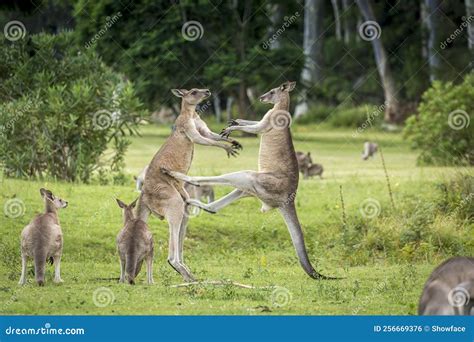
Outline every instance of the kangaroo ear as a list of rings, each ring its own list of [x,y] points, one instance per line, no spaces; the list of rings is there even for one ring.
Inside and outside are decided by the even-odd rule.
[[[135,208],[138,198],[138,196],[129,206],[129,207],[134,208]]]
[[[286,91],[290,92],[291,91],[295,88],[296,84],[296,82],[294,81],[288,81],[284,83],[280,86],[280,88],[282,91]]]
[[[53,195],[52,192],[44,188],[41,188],[40,191],[40,193],[43,198],[45,197],[52,200],[53,199]]]
[[[185,89],[172,89],[171,91],[176,97],[180,97],[180,98],[184,97],[187,93],[188,91]]]
[[[118,199],[116,199],[116,201],[120,208],[122,208],[122,209],[126,207],[126,204],[120,200]]]

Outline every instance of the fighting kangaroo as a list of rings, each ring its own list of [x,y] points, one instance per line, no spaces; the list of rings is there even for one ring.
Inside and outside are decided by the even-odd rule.
[[[137,218],[147,223],[150,212],[162,219],[166,219],[169,226],[169,247],[168,262],[187,282],[195,279],[183,261],[183,245],[189,216],[185,213],[186,206],[184,201],[190,198],[183,186],[183,182],[162,173],[159,168],[163,168],[185,174],[189,171],[193,157],[194,144],[213,146],[224,149],[229,157],[237,155],[237,150],[243,148],[238,142],[210,131],[205,123],[196,112],[196,105],[211,95],[209,89],[173,89],[172,93],[182,99],[180,115],[176,118],[174,130],[153,158],[147,170],[137,208]]]
[[[55,270],[54,282],[57,283],[63,282],[60,275],[60,263],[63,245],[63,237],[59,221],[57,210],[61,208],[66,208],[69,203],[53,195],[51,191],[41,188],[40,193],[43,199],[45,206],[45,212],[36,216],[23,230],[21,234],[21,246],[22,268],[21,276],[19,282],[20,285],[24,285],[26,281],[27,262],[28,258],[34,258],[35,274],[36,280],[39,286],[44,286],[44,277],[46,261],[52,257]]]
[[[130,284],[135,284],[135,278],[140,272],[143,261],[146,260],[147,276],[147,284],[153,284],[153,274],[152,270],[153,258],[153,239],[152,234],[148,228],[147,224],[143,221],[134,217],[133,210],[135,208],[136,200],[129,205],[127,205],[120,200],[116,199],[119,207],[123,209],[123,214],[124,226],[117,236],[117,249],[119,253],[121,272],[119,282],[123,283],[126,281]]]
[[[259,171],[241,171],[214,177],[193,177],[162,167],[162,172],[170,175],[180,180],[196,185],[227,185],[237,188],[220,199],[208,204],[195,200],[187,200],[188,204],[196,206],[209,212],[214,213],[240,198],[251,196],[259,198],[263,205],[261,211],[265,212],[273,208],[278,208],[286,223],[295,249],[301,265],[307,274],[314,279],[324,279],[328,278],[317,272],[310,263],[305,246],[303,234],[297,215],[294,203],[299,179],[299,170],[290,130],[291,116],[289,112],[290,92],[295,88],[295,82],[287,82],[271,90],[260,97],[261,102],[274,104],[273,108],[267,112],[260,121],[234,120],[222,131],[221,135],[227,138],[232,131],[241,131],[254,134],[261,134],[261,139],[258,164],[259,164]]]
[[[419,303],[419,315],[474,315],[473,309],[474,307],[474,258],[470,257],[454,257],[444,262],[434,270],[425,285]]]

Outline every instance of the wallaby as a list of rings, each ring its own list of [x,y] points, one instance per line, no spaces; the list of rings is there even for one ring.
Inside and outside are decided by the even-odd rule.
[[[474,305],[474,258],[470,257],[454,257],[445,261],[434,270],[425,284],[419,303],[418,315],[474,315],[473,309]]]
[[[119,282],[123,283],[126,281],[130,284],[135,284],[135,279],[141,269],[142,264],[144,260],[146,261],[147,273],[147,284],[153,284],[153,273],[152,268],[154,247],[152,234],[148,228],[147,224],[143,221],[135,218],[133,213],[137,200],[128,205],[116,198],[119,207],[123,209],[123,216],[124,226],[117,236],[116,241],[120,259],[121,272]]]
[[[291,123],[291,116],[289,112],[290,92],[295,88],[295,82],[285,82],[280,86],[271,90],[260,97],[261,102],[274,104],[273,108],[267,112],[260,121],[234,120],[220,133],[227,138],[232,131],[241,131],[254,134],[261,134],[261,139],[259,155],[259,171],[242,171],[211,177],[193,177],[162,167],[162,172],[170,175],[180,180],[196,185],[223,185],[232,186],[237,188],[225,196],[208,205],[196,200],[187,200],[188,204],[196,206],[209,212],[214,213],[240,198],[251,196],[259,198],[262,203],[262,213],[273,208],[278,208],[284,219],[289,230],[292,241],[301,265],[309,276],[316,279],[323,279],[327,278],[316,271],[311,264],[308,257],[301,228],[294,203],[298,186],[299,176],[298,164],[289,127]]]
[[[298,164],[298,168],[300,172],[304,174],[304,170],[306,170],[309,165],[313,163],[310,152],[309,151],[306,155],[304,152],[297,151],[296,154],[296,156]]]
[[[197,187],[187,183],[183,185],[187,192],[192,199],[197,199],[202,201],[205,197],[208,203],[213,202],[215,197],[214,192],[212,186],[203,186]],[[135,179],[136,181],[136,191],[140,192],[143,185],[144,180],[148,166],[145,167]]]
[[[322,176],[324,169],[322,165],[317,163],[312,163],[314,164],[310,164],[304,169],[303,174],[304,178],[306,179],[313,176],[318,176],[322,179],[323,178]]]
[[[164,168],[186,174],[190,168],[193,157],[194,144],[219,147],[225,150],[228,156],[237,156],[237,151],[243,147],[236,141],[212,132],[196,112],[196,105],[211,95],[209,89],[172,89],[174,95],[181,98],[181,111],[175,122],[175,129],[153,158],[146,173],[137,209],[137,217],[146,222],[151,212],[161,219],[166,219],[169,226],[169,246],[168,263],[187,281],[194,281],[194,278],[183,260],[183,247],[188,219],[186,212],[185,200],[190,198],[183,186],[183,182],[161,172],[160,168]]]
[[[60,274],[60,266],[63,244],[63,236],[59,221],[57,210],[61,208],[67,208],[68,202],[53,195],[54,194],[50,191],[41,187],[40,192],[45,205],[45,212],[36,216],[23,230],[21,234],[21,246],[22,268],[21,276],[19,282],[20,285],[24,285],[26,281],[27,264],[28,258],[33,258],[35,269],[35,278],[39,286],[44,286],[45,278],[44,280],[46,261],[52,257],[55,270],[54,281],[56,283],[62,282]]]
[[[378,149],[378,145],[375,143],[373,143],[368,141],[364,143],[363,148],[362,158],[363,160],[367,160],[369,157],[373,157],[377,151]]]

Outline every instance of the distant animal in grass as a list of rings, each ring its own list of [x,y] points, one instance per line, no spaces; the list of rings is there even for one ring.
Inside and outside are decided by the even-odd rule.
[[[128,205],[117,199],[118,206],[123,209],[123,216],[124,226],[117,236],[116,241],[120,259],[121,272],[119,282],[124,283],[135,284],[135,279],[140,271],[144,260],[146,262],[147,272],[147,284],[153,284],[153,273],[152,268],[154,247],[152,234],[145,222],[134,217],[133,210],[136,204],[137,200]]]
[[[27,260],[31,257],[34,261],[35,275],[36,281],[39,286],[43,286],[45,281],[45,269],[47,260],[52,258],[55,270],[54,281],[56,283],[62,282],[60,274],[60,266],[63,244],[63,236],[59,221],[57,210],[61,208],[67,208],[68,202],[53,195],[54,194],[50,191],[41,187],[40,192],[45,205],[45,209],[44,213],[37,215],[23,230],[21,234],[21,246],[22,268],[21,277],[18,283],[23,286],[26,282]]]
[[[373,143],[368,141],[364,143],[363,148],[362,158],[363,160],[367,160],[368,158],[373,157],[378,150],[378,145],[375,143]]]
[[[298,151],[297,150],[296,155],[298,166],[299,171],[304,174],[304,170],[311,164],[313,163],[310,152],[305,153],[303,152]]]
[[[453,257],[444,262],[435,269],[430,276],[425,285],[419,303],[419,307],[418,311],[419,315],[474,315],[473,309],[474,305],[474,258],[470,257]]]
[[[310,164],[304,169],[303,174],[304,179],[306,179],[314,176],[318,176],[322,179],[323,178],[322,175],[324,171],[323,165],[317,163],[314,163]]]

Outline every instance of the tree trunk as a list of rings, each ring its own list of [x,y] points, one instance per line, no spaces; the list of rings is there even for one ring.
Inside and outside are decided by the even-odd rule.
[[[426,25],[427,17],[428,16],[426,6],[424,0],[420,0],[420,15],[421,25],[422,31],[421,30],[422,43],[422,47],[421,52],[423,60],[428,58],[428,52],[427,31],[427,23]]]
[[[332,4],[335,21],[335,32],[336,40],[339,41],[342,39],[341,28],[341,24],[339,11],[338,0],[331,0],[331,4]]]
[[[304,27],[303,46],[305,58],[305,61],[301,76],[302,83],[305,88],[310,87],[319,82],[321,78],[322,46],[322,25],[323,17],[322,12],[324,1],[320,0],[305,0],[304,17]],[[296,106],[295,113],[295,118],[304,115],[308,109],[307,91],[303,89],[301,102]]]
[[[343,14],[344,20],[343,18],[344,34],[344,43],[349,45],[350,41],[351,30],[350,27],[351,27],[350,22],[350,16],[347,12],[349,11],[349,7],[348,0],[342,0]]]
[[[232,106],[234,99],[232,96],[228,96],[230,97],[227,97],[226,105],[226,109],[227,121],[229,122],[232,118]]]
[[[474,16],[474,0],[465,0],[466,12],[466,19],[468,23],[468,46],[472,53],[473,50],[474,52],[474,24],[471,19],[470,21],[471,16]]]
[[[438,78],[437,76],[439,71],[440,63],[441,65],[440,58],[436,49],[435,45],[439,42],[438,35],[439,19],[438,21],[439,16],[437,13],[437,9],[440,4],[438,0],[425,0],[426,15],[425,26],[427,30],[428,36],[428,46],[427,50],[428,54],[428,60],[430,71],[430,81],[433,81]]]
[[[281,25],[280,23],[283,17],[283,12],[281,4],[269,4],[268,7],[269,17],[271,22],[271,26],[268,29],[268,37],[272,37],[275,34],[279,24]],[[281,48],[280,39],[271,39],[270,42],[269,47],[271,50]]]
[[[218,93],[217,93],[213,95],[213,104],[216,120],[216,122],[220,123],[222,117],[220,103],[220,97]]]
[[[373,48],[377,69],[383,85],[385,102],[385,121],[391,123],[396,123],[401,121],[400,104],[396,96],[397,93],[394,79],[393,79],[390,67],[388,63],[388,58],[385,50],[379,35],[370,38]],[[368,0],[357,0],[357,4],[366,22],[367,21],[372,21],[376,22],[372,8]]]

